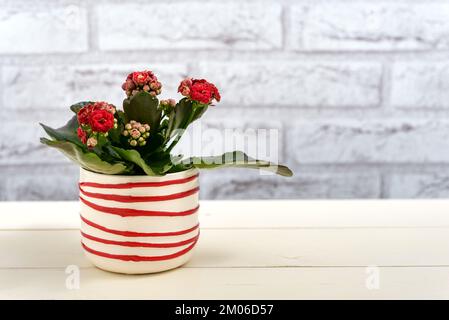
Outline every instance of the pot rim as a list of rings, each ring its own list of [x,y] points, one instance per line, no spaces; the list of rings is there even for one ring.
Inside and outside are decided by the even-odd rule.
[[[146,175],[131,175],[109,174],[104,174],[91,171],[84,168],[80,166],[80,171],[84,173],[93,177],[98,176],[99,180],[105,177],[113,177],[117,179],[121,179],[125,180],[134,179],[144,180],[147,179],[153,181],[162,179],[167,180],[165,179],[171,180],[171,178],[177,178],[188,177],[199,173],[199,170],[196,168],[192,168],[185,170],[177,172],[164,175],[158,175],[154,176]]]

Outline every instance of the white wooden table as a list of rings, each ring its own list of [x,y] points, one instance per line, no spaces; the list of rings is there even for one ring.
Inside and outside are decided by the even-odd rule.
[[[158,274],[133,276],[109,273],[95,268],[84,258],[80,245],[78,206],[77,202],[0,202],[0,298],[67,299],[131,298],[139,299],[334,299],[449,298],[449,201],[437,200],[427,201],[407,200],[403,201],[202,201],[200,216],[202,232],[194,258],[182,268]],[[80,268],[80,289],[66,286],[67,278],[72,275],[73,268]]]

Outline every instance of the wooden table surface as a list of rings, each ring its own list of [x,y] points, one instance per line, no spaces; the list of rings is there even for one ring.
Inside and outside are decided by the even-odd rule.
[[[449,200],[405,200],[363,201],[202,201],[200,210],[201,236],[193,259],[182,268],[157,274],[143,275],[123,275],[106,272],[93,267],[84,257],[80,245],[78,202],[0,202],[0,299],[53,299],[249,299],[382,299],[449,298]],[[79,289],[69,284],[74,268],[79,271]]]

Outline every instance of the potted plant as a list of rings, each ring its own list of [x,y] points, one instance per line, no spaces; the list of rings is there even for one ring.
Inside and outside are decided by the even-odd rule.
[[[203,79],[184,79],[177,90],[184,97],[178,102],[172,99],[158,101],[157,97],[161,92],[162,85],[151,71],[130,73],[121,88],[126,92],[122,111],[107,102],[83,101],[69,107],[75,113],[65,126],[55,129],[41,124],[51,139],[41,138],[43,144],[57,149],[80,166],[79,196],[81,208],[81,227],[82,243],[86,256],[99,268],[114,272],[135,274],[156,272],[176,268],[189,260],[199,237],[198,208],[198,169],[208,169],[224,167],[238,167],[268,170],[284,176],[291,176],[292,172],[287,167],[251,158],[239,150],[218,156],[184,158],[180,155],[171,155],[172,150],[190,124],[201,117],[212,104],[220,101],[220,93],[214,85]]]

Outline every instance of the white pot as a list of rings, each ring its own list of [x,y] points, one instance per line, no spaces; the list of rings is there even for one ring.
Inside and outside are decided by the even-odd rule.
[[[80,176],[81,227],[82,243],[86,256],[93,264],[102,269],[118,273],[137,274],[159,272],[179,267],[189,260],[199,237],[198,210],[198,193],[199,189],[198,176],[198,170],[194,169],[162,176],[131,176],[109,175],[100,174],[81,169]]]

